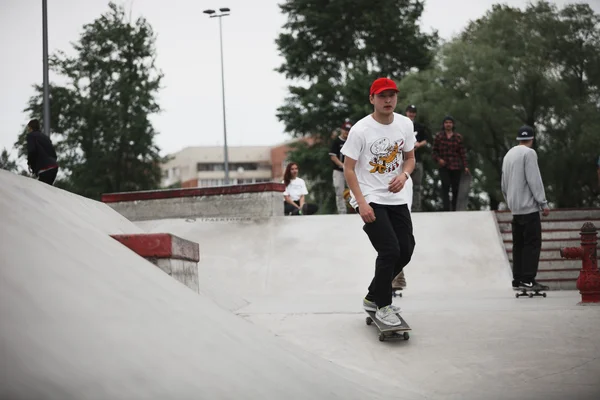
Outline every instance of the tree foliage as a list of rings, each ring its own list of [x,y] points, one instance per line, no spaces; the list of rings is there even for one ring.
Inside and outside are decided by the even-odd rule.
[[[430,126],[439,126],[444,115],[452,114],[457,121],[457,130],[464,135],[469,151],[469,160],[475,172],[474,194],[471,198],[495,209],[503,201],[500,189],[501,168],[503,156],[516,143],[515,138],[519,126],[526,124],[533,126],[537,131],[536,147],[548,198],[557,207],[580,207],[599,205],[598,195],[595,191],[595,163],[600,149],[600,18],[587,4],[569,5],[560,10],[555,6],[543,0],[522,10],[506,6],[495,6],[481,18],[471,23],[457,38],[442,46],[431,69],[409,75],[401,84],[401,93],[411,98],[426,110],[426,117]],[[430,168],[427,175],[434,176],[435,170]]]
[[[154,143],[156,133],[149,119],[150,115],[161,111],[155,97],[160,87],[162,74],[155,65],[156,56],[154,31],[144,17],[129,23],[122,7],[110,2],[108,11],[92,22],[85,25],[78,41],[72,44],[76,55],[70,56],[61,51],[50,57],[50,68],[65,84],[51,83],[50,88],[50,106],[52,141],[56,144],[61,170],[65,172],[68,188],[79,194],[95,198],[106,192],[151,189],[158,187],[160,179],[160,163],[159,150]],[[42,86],[36,85],[36,92],[25,110],[30,116],[42,119]],[[22,156],[26,154],[24,132],[16,144]]]
[[[276,42],[279,50],[285,61],[277,70],[293,81],[284,104],[278,109],[277,118],[285,124],[286,131],[297,137],[309,135],[316,139],[313,145],[300,144],[290,155],[290,159],[299,163],[301,175],[312,181],[316,199],[321,202],[321,210],[327,212],[335,210],[331,177],[331,162],[327,153],[332,139],[332,132],[347,119],[356,121],[373,111],[368,99],[368,86],[376,77],[385,76],[398,80],[411,71],[426,68],[432,60],[432,48],[437,44],[437,34],[428,35],[420,31],[419,19],[423,11],[423,1],[413,0],[399,0],[392,2],[374,2],[370,0],[332,0],[325,2],[317,0],[288,0],[279,6],[288,19]]]

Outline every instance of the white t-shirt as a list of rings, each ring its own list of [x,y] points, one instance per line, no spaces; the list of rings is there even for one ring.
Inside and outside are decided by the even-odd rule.
[[[286,188],[283,194],[285,196],[289,195],[293,201],[299,201],[302,195],[307,195],[308,191],[304,180],[300,178],[296,178],[291,180],[289,184]]]
[[[368,203],[374,203],[388,205],[408,204],[411,200],[411,194],[404,189],[397,193],[393,193],[388,190],[390,180],[402,172],[403,157],[402,153],[412,151],[416,141],[413,123],[410,119],[394,112],[394,119],[391,124],[385,125],[378,122],[370,115],[365,117],[352,126],[348,138],[341,151],[344,155],[357,161],[355,170],[362,193]],[[354,209],[358,205],[353,193],[350,203]]]

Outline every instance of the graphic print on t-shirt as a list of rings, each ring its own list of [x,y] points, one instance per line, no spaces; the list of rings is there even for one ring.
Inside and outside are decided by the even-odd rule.
[[[404,146],[404,140],[401,139],[393,143],[389,139],[384,137],[374,142],[370,147],[370,151],[373,156],[369,162],[369,165],[373,168],[368,172],[383,174],[392,172],[399,168],[401,164],[402,150]]]

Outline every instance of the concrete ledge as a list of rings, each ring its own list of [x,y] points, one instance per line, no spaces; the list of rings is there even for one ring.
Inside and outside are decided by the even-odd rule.
[[[274,191],[283,193],[285,190],[285,184],[270,182],[265,183],[237,185],[218,187],[199,188],[171,189],[148,191],[127,192],[103,194],[101,198],[102,202],[107,203],[147,200],[166,199],[174,198],[191,197],[216,196],[221,195],[230,195],[246,193],[256,193]]]
[[[207,188],[199,188],[104,194],[101,199],[115,210],[130,220],[135,221],[175,218],[265,218],[277,216],[283,216],[283,192],[285,188],[283,184],[273,183],[254,184]]]
[[[199,282],[197,264],[199,261],[199,245],[195,243],[170,234],[159,233],[157,234],[135,234],[111,235],[114,239],[154,264],[166,273],[198,293],[199,291]]]

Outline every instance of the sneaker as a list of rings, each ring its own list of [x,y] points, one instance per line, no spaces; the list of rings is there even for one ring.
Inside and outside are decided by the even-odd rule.
[[[380,321],[385,324],[389,326],[397,326],[401,325],[401,321],[394,311],[392,307],[386,306],[387,307],[379,308],[376,312],[375,317]]]
[[[365,297],[363,300],[363,306],[364,310],[368,311],[377,312],[377,306],[375,302],[368,300]]]
[[[545,291],[549,290],[549,286],[544,285],[534,280],[533,283],[534,287],[532,288],[535,290]]]
[[[518,287],[520,289],[532,289],[534,288],[534,284],[533,282],[521,281],[520,280]]]
[[[512,288],[516,290],[519,289],[519,281],[517,280],[513,280],[512,283]]]
[[[392,287],[394,290],[398,290],[402,289],[406,287],[406,281],[403,270],[393,279],[392,283]]]
[[[401,308],[396,306],[392,304],[388,307],[392,308],[393,312],[397,314],[401,312]]]

